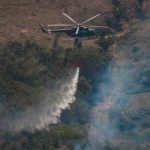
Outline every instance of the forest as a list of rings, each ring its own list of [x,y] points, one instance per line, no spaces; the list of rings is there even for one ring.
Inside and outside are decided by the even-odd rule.
[[[42,44],[35,39],[20,39],[10,40],[0,43],[0,149],[5,150],[93,150],[148,150],[150,146],[148,139],[149,135],[149,128],[150,124],[149,119],[150,112],[148,108],[149,106],[146,96],[135,95],[141,93],[149,93],[150,87],[150,74],[149,61],[150,53],[147,44],[150,44],[144,38],[145,32],[149,32],[148,26],[150,25],[149,17],[147,11],[143,9],[145,1],[140,0],[136,0],[134,4],[134,9],[130,12],[125,2],[120,2],[120,0],[111,0],[112,8],[104,18],[103,23],[113,29],[113,34],[103,30],[99,31],[100,36],[94,43],[96,46],[87,47],[81,44],[73,46],[70,48],[63,47],[59,42],[59,35],[56,35],[50,47],[48,44]],[[30,108],[30,106],[35,106],[43,100],[43,97],[51,91],[58,81],[62,80],[80,63],[80,71],[79,78],[75,95],[75,101],[67,109],[61,110],[58,123],[51,123],[39,130],[35,128],[34,131],[24,129],[18,132],[11,130],[11,119],[22,116],[21,112]],[[48,97],[50,105],[53,105],[53,101]],[[37,109],[33,115],[39,116],[41,109],[36,115]],[[107,111],[105,109],[105,104],[109,107]],[[144,100],[139,102],[138,99]],[[148,34],[146,38],[150,36]],[[135,104],[133,101],[135,98]]]

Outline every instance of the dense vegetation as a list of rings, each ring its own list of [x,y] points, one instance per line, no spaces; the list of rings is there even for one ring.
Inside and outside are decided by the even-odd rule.
[[[87,134],[84,126],[82,126],[88,122],[88,113],[91,106],[95,103],[93,99],[90,95],[97,91],[97,85],[101,82],[99,79],[100,74],[104,73],[107,69],[107,67],[111,59],[111,54],[107,51],[103,52],[102,48],[94,48],[66,49],[62,48],[58,45],[55,45],[54,48],[50,49],[34,42],[26,41],[27,42],[13,41],[14,42],[9,42],[1,46],[0,53],[0,103],[6,107],[0,113],[1,118],[5,117],[11,113],[11,114],[18,110],[23,109],[38,102],[44,93],[44,89],[48,86],[53,86],[53,82],[57,79],[61,78],[69,68],[76,66],[76,64],[80,63],[81,67],[80,77],[78,85],[78,90],[76,94],[77,99],[76,102],[71,105],[71,109],[64,110],[62,114],[61,119],[62,123],[55,126],[52,126],[50,131],[38,131],[33,134],[25,131],[14,136],[8,133],[3,136],[3,141],[0,145],[2,149],[51,149],[56,148],[62,145],[68,145],[72,146],[76,143],[80,141],[80,143],[85,142]]]
[[[40,45],[36,42],[32,41],[13,41],[7,42],[0,46],[0,120],[10,114],[15,114],[16,111],[24,109],[39,102],[44,95],[45,89],[52,88],[55,81],[62,78],[68,71],[79,63],[80,63],[80,76],[78,85],[78,89],[76,93],[76,100],[70,107],[70,109],[63,110],[60,117],[61,122],[56,125],[49,125],[49,130],[38,130],[33,133],[26,131],[14,134],[7,132],[0,132],[0,149],[5,150],[54,150],[64,145],[65,145],[71,149],[74,149],[75,144],[79,144],[84,147],[87,143],[88,125],[89,113],[91,109],[96,103],[96,98],[92,95],[96,95],[98,89],[98,85],[103,83],[105,78],[105,82],[112,82],[109,77],[104,77],[105,72],[107,72],[108,67],[113,57],[110,49],[115,39],[110,37],[105,39],[106,31],[100,32],[101,38],[97,40],[98,48],[90,47],[92,48],[85,48],[80,45],[76,47],[66,49],[60,46],[56,38],[53,44],[53,48],[50,48],[44,45]],[[116,33],[124,30],[124,24],[128,24],[133,17],[140,19],[146,19],[146,15],[142,8],[143,4],[143,0],[137,0],[134,10],[134,13],[130,16],[127,9],[121,0],[112,0],[113,8],[104,19],[104,23],[115,30]],[[139,120],[142,128],[150,126],[144,119],[142,119],[145,114],[149,115],[149,111],[145,108],[140,114],[132,113],[131,118],[134,122],[129,122],[123,119],[117,110],[110,110],[110,117],[112,121],[119,120],[117,125],[121,133],[123,133],[126,138],[133,136],[133,133],[129,137],[127,130],[131,131],[135,127]],[[149,69],[145,70],[142,67],[141,72],[135,73],[134,78],[135,82],[129,87],[131,93],[141,91],[141,89],[149,89],[149,82],[150,73]],[[120,149],[109,143],[106,143],[107,147],[102,148],[106,150]],[[133,46],[131,51],[135,54],[141,49],[137,46]],[[136,145],[132,145],[133,149],[137,149]],[[137,81],[140,82],[140,87],[137,86]],[[145,140],[148,136],[146,132]],[[125,149],[123,144],[121,149]],[[144,149],[148,149],[149,148],[145,146]],[[126,23],[122,23],[123,20]],[[131,145],[134,143],[128,143]],[[134,90],[135,87],[138,88]],[[101,102],[102,96],[100,100]]]

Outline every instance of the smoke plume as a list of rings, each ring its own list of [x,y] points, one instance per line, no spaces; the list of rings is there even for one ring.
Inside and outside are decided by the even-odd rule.
[[[119,55],[119,59],[116,58],[114,62],[112,62],[110,68],[105,76],[109,77],[111,79],[111,83],[104,82],[104,83],[100,85],[99,96],[104,98],[102,99],[97,99],[97,106],[94,107],[91,112],[90,124],[88,136],[88,144],[85,149],[88,150],[94,150],[113,149],[118,149],[116,148],[122,149],[126,149],[133,148],[134,143],[136,145],[140,144],[136,141],[142,141],[143,138],[139,136],[141,134],[139,130],[144,130],[144,128],[138,124],[139,120],[135,120],[137,121],[131,129],[125,129],[125,122],[128,126],[132,124],[132,118],[130,122],[129,121],[130,116],[127,116],[125,112],[129,110],[130,104],[128,97],[131,93],[133,94],[138,92],[142,89],[136,87],[141,87],[141,82],[139,77],[143,77],[145,81],[148,80],[146,76],[139,74],[149,68],[147,64],[148,59],[145,57],[140,58],[136,63],[133,58],[141,54],[140,52],[133,56],[127,52],[122,52],[117,54],[117,58]],[[136,112],[137,117],[137,109],[132,106],[131,107],[135,110],[131,111]],[[144,117],[147,114],[142,114],[144,119]],[[125,130],[128,135],[124,134]],[[146,137],[143,133],[143,137]],[[76,150],[80,150],[77,147]],[[147,87],[142,87],[143,89]],[[131,136],[135,136],[134,138]],[[123,130],[124,132],[120,131]]]

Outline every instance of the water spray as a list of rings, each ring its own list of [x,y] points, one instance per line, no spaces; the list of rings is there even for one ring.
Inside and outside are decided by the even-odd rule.
[[[75,70],[70,74],[70,78],[68,77],[67,77],[65,82],[64,83],[64,79],[59,86],[54,87],[54,89],[48,91],[43,100],[35,106],[35,105],[28,108],[24,111],[22,112],[18,112],[16,116],[10,117],[8,117],[0,121],[0,130],[5,131],[14,132],[18,132],[24,130],[30,131],[32,132],[36,130],[44,129],[48,129],[49,125],[51,124],[55,124],[59,122],[59,118],[62,110],[69,108],[70,104],[74,102],[75,100],[75,94],[77,89],[77,85],[79,76],[79,66],[77,66]]]

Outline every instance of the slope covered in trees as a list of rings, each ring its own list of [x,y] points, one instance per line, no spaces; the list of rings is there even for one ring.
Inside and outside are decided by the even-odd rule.
[[[0,6],[2,13],[0,13],[2,20],[0,21],[1,27],[1,33],[0,58],[0,121],[10,115],[15,116],[18,111],[23,110],[42,101],[45,91],[52,88],[58,80],[63,78],[70,70],[80,63],[80,75],[76,97],[76,101],[69,107],[71,108],[62,111],[59,124],[50,124],[48,129],[38,130],[34,132],[24,131],[13,133],[0,130],[0,149],[5,150],[28,150],[55,150],[65,145],[69,150],[83,150],[88,149],[87,145],[91,142],[90,131],[97,131],[96,128],[103,127],[107,120],[112,126],[116,121],[117,135],[113,140],[106,140],[104,145],[98,141],[98,137],[92,139],[97,149],[101,148],[105,150],[112,149],[133,149],[149,150],[149,144],[148,140],[149,130],[149,111],[146,107],[150,105],[147,99],[150,94],[138,94],[141,92],[148,92],[150,87],[149,82],[149,75],[150,71],[148,66],[149,52],[149,27],[150,23],[149,18],[149,1],[141,1],[137,0],[133,1],[106,0],[83,3],[78,1],[55,1],[49,0],[43,2],[39,0],[35,1],[26,1],[22,2],[17,0],[13,1],[5,0],[1,0]],[[59,15],[64,11],[66,11],[77,19],[81,20],[90,16],[96,13],[102,13],[104,17],[95,21],[96,24],[102,23],[114,29],[115,31],[114,35],[107,35],[105,31],[101,33],[101,37],[94,44],[87,46],[85,45],[91,42],[87,41],[83,42],[83,47],[67,48],[72,46],[72,39],[70,44],[69,38],[64,37],[60,39],[56,37],[53,39],[35,32],[36,28],[35,24],[40,20],[41,22],[48,23],[48,18],[51,18],[49,23],[64,21]],[[122,80],[128,85],[125,89],[126,93],[121,93],[123,98],[118,98],[115,102],[116,107],[113,105],[108,111],[104,111],[113,104],[106,101],[110,99],[110,96],[115,97],[111,91],[115,90],[114,76],[111,72],[114,64]],[[125,78],[126,72],[122,73],[120,67],[134,72]],[[114,128],[104,128],[107,132]],[[5,10],[9,14],[5,17]],[[128,58],[125,61],[124,55]],[[95,119],[97,115],[98,115],[98,120]],[[119,59],[119,65],[116,63]],[[98,133],[104,133],[98,130]],[[117,84],[120,80],[116,80]],[[92,109],[93,115],[91,113]]]

